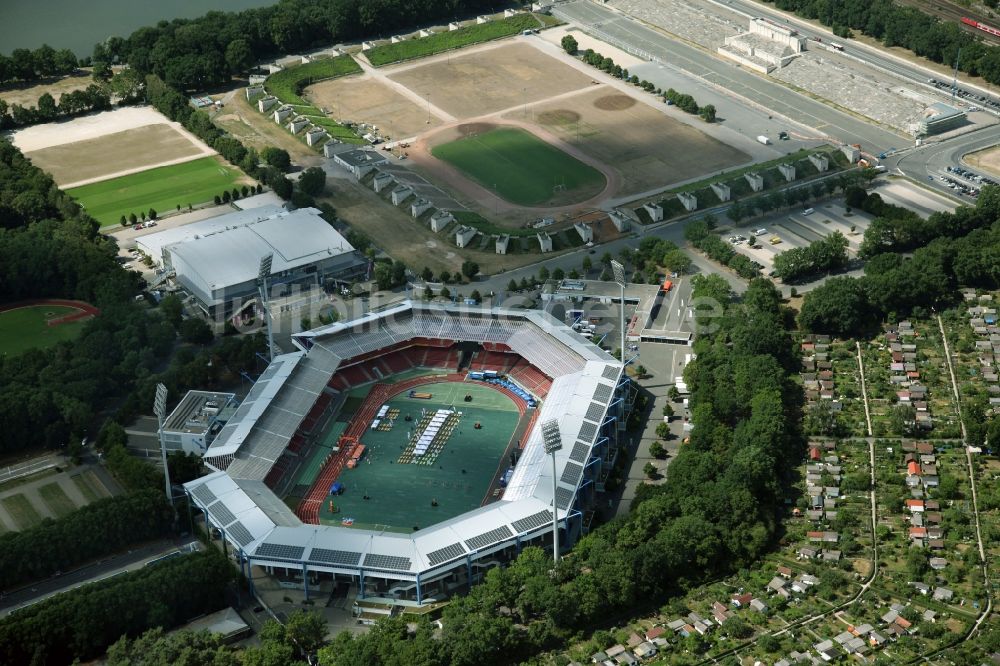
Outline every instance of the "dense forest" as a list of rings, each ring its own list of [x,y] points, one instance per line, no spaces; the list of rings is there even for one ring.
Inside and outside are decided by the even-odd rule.
[[[884,320],[916,315],[927,316],[932,309],[946,307],[957,300],[959,286],[994,289],[1000,286],[1000,187],[984,187],[974,207],[963,206],[952,212],[936,212],[925,220],[907,210],[884,203],[877,193],[868,194],[859,188],[852,188],[846,194],[847,203],[877,216],[866,231],[859,253],[866,260],[864,276],[857,278],[843,277],[830,280],[806,295],[799,317],[800,324],[807,330],[849,337],[871,333]]]
[[[151,627],[172,627],[201,615],[218,610],[225,605],[225,590],[236,572],[220,552],[211,550],[176,558],[62,593],[16,612],[0,621],[0,663],[37,666],[72,663],[77,659],[87,660],[97,657],[122,636],[137,636]]]

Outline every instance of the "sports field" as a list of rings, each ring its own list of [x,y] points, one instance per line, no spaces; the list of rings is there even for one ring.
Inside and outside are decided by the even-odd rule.
[[[47,305],[26,306],[0,313],[0,355],[6,354],[12,356],[34,348],[45,348],[66,340],[72,340],[78,335],[86,321],[82,320],[49,326],[45,323],[49,320],[78,312],[74,307]]]
[[[497,472],[508,465],[504,454],[517,427],[520,415],[517,407],[510,398],[485,385],[472,382],[445,382],[420,385],[418,391],[433,394],[431,399],[408,398],[405,394],[388,401],[389,409],[399,409],[399,414],[389,431],[367,429],[361,440],[367,451],[356,469],[344,469],[338,478],[346,490],[341,496],[327,496],[320,513],[321,523],[341,526],[345,520],[353,519],[353,527],[408,532],[417,527],[425,527],[480,507]],[[421,417],[421,410],[433,411],[453,407],[462,415],[433,465],[399,462],[413,428]],[[348,408],[361,397],[353,395],[340,418],[349,420]],[[344,422],[335,422],[334,426],[342,431]],[[336,511],[331,514],[329,504],[332,499]],[[465,395],[472,395],[471,402],[464,402]],[[474,426],[478,421],[482,427],[477,430]]]
[[[244,177],[239,170],[216,157],[206,157],[197,160],[169,166],[160,167],[71,189],[67,192],[85,207],[88,213],[104,226],[118,225],[121,215],[138,214],[151,208],[159,212],[171,211],[178,205],[185,207],[189,204],[203,203],[242,182]]]
[[[515,128],[498,128],[467,136],[432,148],[432,155],[452,165],[486,188],[494,191],[503,198],[518,205],[537,206],[573,194],[575,199],[584,200],[597,194],[606,186],[606,179],[599,171],[550,145],[526,131]]]

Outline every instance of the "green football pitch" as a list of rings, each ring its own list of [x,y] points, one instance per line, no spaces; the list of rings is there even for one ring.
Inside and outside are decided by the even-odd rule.
[[[338,479],[345,487],[344,495],[328,496],[321,507],[320,518],[323,524],[341,525],[345,519],[352,519],[355,528],[410,532],[415,527],[426,527],[479,507],[488,493],[491,482],[500,469],[508,464],[504,455],[520,419],[518,408],[510,398],[485,385],[467,382],[446,382],[421,385],[415,390],[432,394],[432,399],[409,398],[404,393],[386,404],[401,411],[390,431],[366,430],[361,442],[366,448],[365,456],[355,469],[343,469]],[[433,410],[452,407],[462,413],[459,422],[433,465],[399,463],[411,429],[420,418],[421,410]],[[343,428],[343,422],[335,422],[333,426],[339,433]],[[329,502],[334,502],[335,512],[330,513]],[[466,394],[473,398],[470,402],[463,401]],[[473,428],[478,421],[482,429]],[[350,413],[339,418],[350,419]]]
[[[212,200],[214,196],[231,189],[241,180],[242,174],[237,168],[227,164],[215,157],[205,157],[193,161],[152,169],[70,189],[68,193],[82,205],[90,215],[99,221],[102,227],[118,225],[122,215],[129,216],[132,212],[141,218],[141,213],[151,208],[161,213],[174,210],[179,204],[182,208]]]
[[[0,313],[0,354],[18,354],[28,349],[49,347],[65,340],[72,340],[79,334],[87,320],[71,322],[54,326],[48,326],[45,321],[78,311],[74,308],[52,305],[38,305],[22,307]]]
[[[525,206],[538,206],[554,201],[564,202],[568,199],[584,200],[599,193],[607,183],[601,172],[521,129],[501,128],[469,136],[432,148],[432,155],[452,165],[486,188],[513,203]]]

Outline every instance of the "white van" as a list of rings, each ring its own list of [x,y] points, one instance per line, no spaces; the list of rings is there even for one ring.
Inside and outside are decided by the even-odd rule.
[[[813,208],[808,208],[803,211],[803,215],[809,215],[815,212]]]

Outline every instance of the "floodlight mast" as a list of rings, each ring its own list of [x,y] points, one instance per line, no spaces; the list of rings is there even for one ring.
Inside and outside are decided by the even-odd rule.
[[[157,432],[165,478],[165,490],[168,501],[173,508],[173,499],[165,444],[163,436],[163,432],[166,410],[167,388],[163,383],[157,383],[154,401],[154,413],[158,420],[158,428]]]
[[[262,257],[260,261],[259,276],[261,300],[264,311],[268,343],[268,359],[273,361],[273,336],[271,316],[269,304],[269,295],[267,281],[271,274],[273,258],[273,253]]]
[[[558,526],[557,483],[555,454],[562,448],[561,436],[558,419],[549,419],[542,424],[542,434],[545,452],[551,455],[552,460],[553,512],[553,562],[558,565],[559,557]]]
[[[611,265],[615,282],[619,285],[621,294],[620,309],[620,317],[621,361],[622,371],[624,374],[626,361],[625,356],[626,352],[625,345],[626,336],[625,327],[625,293],[626,285],[625,270],[623,264],[616,260],[612,260]]]

